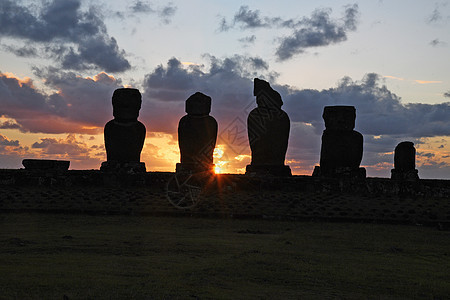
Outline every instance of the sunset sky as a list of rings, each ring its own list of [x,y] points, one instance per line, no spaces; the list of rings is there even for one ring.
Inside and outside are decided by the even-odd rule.
[[[321,136],[324,126],[322,117],[323,107],[329,105],[354,105],[357,111],[356,130],[364,135],[364,152],[362,166],[366,168],[368,176],[389,178],[393,163],[393,150],[400,141],[413,141],[416,148],[416,165],[421,178],[450,178],[450,1],[369,0],[365,1],[221,1],[194,0],[188,1],[51,0],[41,1],[0,0],[0,168],[21,168],[23,158],[65,159],[71,161],[71,169],[98,169],[106,157],[103,140],[103,127],[112,117],[111,95],[118,87],[133,87],[141,90],[143,101],[139,119],[147,127],[147,136],[141,158],[149,171],[174,171],[179,158],[177,135],[178,120],[185,114],[184,102],[192,94],[199,91],[212,97],[212,115],[220,125],[214,161],[226,173],[243,173],[251,158],[246,126],[247,115],[256,105],[253,90],[253,77],[265,79],[280,93],[284,102],[283,108],[291,119],[291,129],[286,162],[297,175],[310,175],[319,161]]]

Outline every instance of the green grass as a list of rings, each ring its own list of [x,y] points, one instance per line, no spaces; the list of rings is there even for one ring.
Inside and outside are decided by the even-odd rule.
[[[395,225],[299,222],[257,220],[223,220],[190,218],[24,214],[0,214],[0,299],[62,299],[65,294],[70,299],[264,299],[447,299],[450,294],[450,233],[432,228]]]

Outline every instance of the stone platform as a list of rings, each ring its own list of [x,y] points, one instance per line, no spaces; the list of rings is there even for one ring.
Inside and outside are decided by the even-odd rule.
[[[446,227],[450,224],[450,180],[420,180],[415,182],[399,181],[383,178],[348,179],[318,178],[309,176],[275,177],[253,177],[231,174],[194,176],[187,181],[174,173],[164,172],[149,172],[141,174],[125,174],[117,175],[105,173],[98,170],[71,170],[63,172],[46,172],[22,170],[0,170],[0,212],[27,212],[106,214],[158,215],[180,215],[231,218],[252,218],[347,221],[419,224],[433,224]],[[173,197],[174,193],[192,196],[194,202],[187,205],[174,205]]]

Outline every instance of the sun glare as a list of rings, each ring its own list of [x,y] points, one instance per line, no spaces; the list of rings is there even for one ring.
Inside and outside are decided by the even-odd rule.
[[[215,174],[219,174],[223,171],[222,170],[219,166],[215,166],[214,168],[214,172]]]
[[[214,172],[217,174],[223,173],[225,164],[229,162],[227,161],[221,160],[217,160],[223,158],[224,153],[223,146],[221,145],[217,145],[219,146],[214,149],[213,157],[218,161],[215,162]]]

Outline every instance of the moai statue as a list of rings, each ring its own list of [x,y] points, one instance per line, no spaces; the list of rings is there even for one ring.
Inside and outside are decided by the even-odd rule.
[[[187,114],[180,119],[178,129],[178,139],[181,157],[181,163],[176,164],[176,172],[189,172],[194,173],[206,171],[210,172],[214,171],[213,154],[216,142],[218,129],[218,125],[214,117],[210,116],[211,106],[211,98],[203,93],[197,92],[189,97],[185,103],[185,110]]]
[[[255,78],[254,81],[254,96],[256,96],[257,108],[253,109],[250,113],[247,120],[247,125],[249,142],[252,154],[251,164],[246,166],[246,175],[255,175],[292,176],[290,167],[284,164],[288,143],[290,127],[290,121],[288,115],[281,108],[283,102],[279,93],[271,88],[269,82]]]
[[[395,148],[394,159],[394,169],[391,170],[391,179],[402,180],[407,180],[411,181],[418,180],[419,178],[417,169],[415,169],[415,159],[416,151],[414,147],[414,143],[407,141],[399,143]]]
[[[122,170],[129,172],[146,172],[145,163],[140,162],[140,155],[143,147],[146,134],[146,129],[144,125],[137,120],[142,101],[139,90],[130,88],[121,88],[115,90],[112,97],[113,113],[114,119],[108,122],[104,128],[104,138],[107,155],[107,161],[102,163],[101,170],[114,172]]]
[[[325,106],[323,114],[326,129],[323,131],[320,158],[320,167],[316,167],[312,176],[335,177],[342,177],[365,178],[366,174],[365,169],[359,167],[363,156],[363,136],[358,132],[354,130],[356,115],[356,109],[352,106]]]

